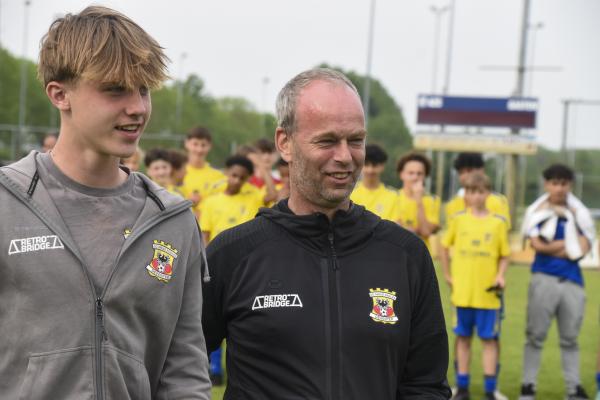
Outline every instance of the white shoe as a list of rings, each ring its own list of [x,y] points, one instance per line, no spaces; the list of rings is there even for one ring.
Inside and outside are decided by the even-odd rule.
[[[494,396],[496,400],[509,400],[509,399],[506,395],[502,394],[499,390],[497,390],[494,392]]]
[[[595,399],[598,400],[600,400],[600,389],[597,393],[597,395]]]

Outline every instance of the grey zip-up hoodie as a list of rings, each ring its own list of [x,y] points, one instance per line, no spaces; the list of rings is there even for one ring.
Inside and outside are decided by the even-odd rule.
[[[19,161],[0,170],[0,399],[102,400],[115,399],[211,399],[207,355],[201,325],[202,296],[201,275],[208,272],[197,224],[189,209],[190,203],[170,194],[142,175],[148,195],[140,215],[120,252],[101,293],[96,293],[82,257],[37,173],[36,151]]]

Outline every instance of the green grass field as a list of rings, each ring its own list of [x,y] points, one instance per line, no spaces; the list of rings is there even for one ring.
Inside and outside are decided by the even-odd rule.
[[[507,288],[505,296],[506,317],[502,325],[500,390],[512,400],[517,398],[520,386],[525,329],[527,290],[530,277],[529,268],[522,266],[511,266],[507,275]],[[595,380],[596,358],[599,335],[600,275],[597,270],[584,270],[587,299],[585,318],[579,340],[581,361],[581,375],[584,387],[594,399],[596,389]],[[538,382],[538,400],[558,400],[564,398],[564,384],[560,362],[560,356],[556,324],[553,323],[544,348]],[[483,379],[481,370],[480,344],[475,340],[471,372],[471,386],[472,398],[481,398],[482,394]],[[442,278],[439,283],[444,305],[444,310],[449,334],[451,354],[450,359],[452,359],[454,337],[451,331],[452,315],[448,289]],[[224,392],[224,387],[215,387],[213,391],[213,400],[221,400]],[[454,385],[454,369],[450,366],[448,375],[450,383]],[[438,267],[438,279],[441,277]]]

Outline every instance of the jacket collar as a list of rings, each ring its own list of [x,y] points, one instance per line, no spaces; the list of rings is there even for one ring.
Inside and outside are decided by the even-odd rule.
[[[352,203],[348,211],[338,210],[331,221],[323,213],[317,213],[306,215],[296,215],[290,209],[286,199],[281,201],[271,208],[262,208],[257,215],[263,217],[280,226],[293,237],[299,240],[312,249],[322,254],[330,247],[328,235],[332,233],[336,253],[341,255],[362,246],[373,234],[375,228],[381,220],[378,216],[369,212],[362,206]]]

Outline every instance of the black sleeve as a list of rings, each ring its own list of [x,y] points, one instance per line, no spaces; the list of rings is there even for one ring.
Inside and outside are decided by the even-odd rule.
[[[406,364],[403,375],[398,377],[398,388],[396,400],[428,400],[449,399],[451,394],[446,377],[449,357],[448,352],[448,340],[437,280],[430,255],[424,244],[419,240],[417,246],[419,251],[409,252],[410,274],[410,286],[412,301],[412,307],[410,341]]]
[[[222,251],[215,251],[215,247],[212,242],[207,248],[207,256],[208,266],[210,273],[210,279],[208,282],[204,281],[202,289],[203,295],[202,324],[206,342],[207,349],[209,353],[216,350],[226,336],[226,322],[224,318],[224,287],[225,283],[223,270],[226,266],[227,260]]]

